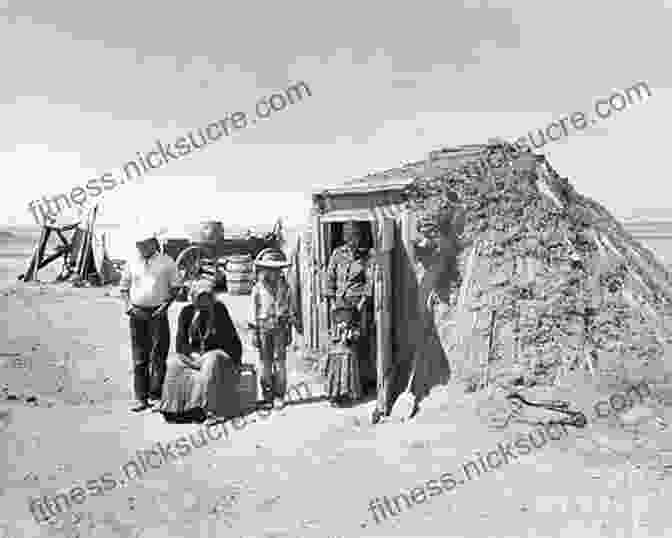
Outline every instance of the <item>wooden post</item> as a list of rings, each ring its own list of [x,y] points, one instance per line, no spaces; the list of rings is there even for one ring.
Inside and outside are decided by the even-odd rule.
[[[327,307],[327,301],[324,297],[324,280],[326,265],[324,258],[324,252],[322,226],[322,221],[319,214],[313,214],[313,258],[314,286],[314,301],[316,312],[316,327],[317,349],[324,350],[328,344]]]
[[[376,345],[377,409],[385,415],[389,413],[391,406],[391,392],[394,369],[391,326],[392,262],[392,252],[394,245],[394,221],[389,218],[382,217],[379,221],[376,258],[377,263],[374,287],[374,302],[376,330]]]
[[[84,257],[86,250],[87,235],[88,225],[84,229],[80,228],[81,232],[80,240],[78,246],[79,250],[76,262],[75,271],[77,275],[81,276],[81,268],[83,264]]]
[[[27,281],[37,280],[37,276],[44,253],[46,245],[47,244],[51,229],[47,226],[43,226],[41,232],[40,237],[34,251],[33,256],[24,277],[24,281],[29,282]]]
[[[481,387],[485,389],[489,384],[489,376],[490,362],[493,357],[496,334],[495,336],[497,313],[497,305],[492,303],[491,308],[488,339],[488,352],[481,357],[484,359],[481,365],[482,370],[481,373]]]
[[[87,222],[86,229],[82,245],[82,251],[80,254],[78,270],[78,274],[81,280],[85,280],[87,275],[86,270],[87,263],[89,258],[88,254],[91,248],[93,225],[93,221],[95,213],[95,208],[89,212],[89,218]]]
[[[309,246],[303,236],[302,260],[303,280],[305,287],[303,297],[303,313],[306,326],[305,330],[306,338],[304,342],[307,348],[311,350],[315,349],[314,322],[313,308],[314,300],[314,287],[312,251],[312,240]]]
[[[322,282],[322,291],[326,292],[327,274],[327,268],[330,260],[333,231],[333,224],[321,222],[321,245],[322,249],[321,254]],[[325,299],[323,309],[324,322],[323,326],[326,330],[321,334],[325,351],[330,346],[330,333],[332,320],[331,311],[332,305],[330,301]]]
[[[43,267],[42,262],[44,260],[46,247],[47,247],[52,229],[51,227],[46,227],[43,241],[41,241],[38,252],[38,262],[35,268],[34,279],[37,280],[38,278],[38,272],[41,267]]]
[[[401,273],[395,276],[395,284],[402,288],[398,291],[403,295],[403,303],[396,302],[394,307],[407,309],[404,315],[396,315],[395,323],[402,325],[397,330],[407,332],[406,346],[399,350],[403,353],[396,361],[400,364],[405,360],[415,361],[417,357],[417,346],[421,344],[424,339],[422,318],[424,306],[419,303],[423,302],[421,283],[424,274],[417,270],[414,244],[416,225],[415,214],[409,211],[405,211],[401,215],[400,221],[401,255],[402,262],[401,267],[394,267]],[[424,378],[423,373],[420,372],[419,378]]]
[[[415,250],[414,245],[416,220],[415,219],[415,215],[408,210],[401,215],[401,237],[404,249],[405,249],[410,264],[414,269],[415,263]]]

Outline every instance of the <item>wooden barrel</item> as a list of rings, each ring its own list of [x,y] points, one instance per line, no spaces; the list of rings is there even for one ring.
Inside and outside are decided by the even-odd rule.
[[[253,285],[253,262],[251,256],[247,255],[236,255],[228,257],[225,267],[226,286],[229,294],[236,295],[246,295],[250,293]]]
[[[201,223],[200,240],[208,242],[216,242],[224,237],[224,231],[222,223],[218,221],[206,221]]]

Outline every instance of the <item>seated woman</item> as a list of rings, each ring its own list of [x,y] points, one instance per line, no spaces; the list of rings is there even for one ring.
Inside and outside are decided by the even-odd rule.
[[[195,282],[190,291],[191,304],[184,307],[179,314],[176,342],[176,353],[169,357],[163,389],[163,395],[159,410],[168,421],[215,420],[217,413],[233,395],[226,394],[227,386],[241,365],[242,349],[241,341],[225,305],[215,300],[213,293],[213,283],[204,279]]]

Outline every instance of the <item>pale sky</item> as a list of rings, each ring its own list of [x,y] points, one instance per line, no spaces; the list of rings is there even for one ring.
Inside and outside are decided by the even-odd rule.
[[[156,138],[167,142],[238,110],[252,110],[257,100],[300,80],[311,87],[312,96],[233,136],[147,174],[142,185],[123,185],[103,196],[103,222],[128,223],[141,216],[171,225],[210,218],[242,224],[271,223],[280,215],[290,223],[305,221],[310,190],[319,185],[332,184],[425,157],[429,150],[452,145],[486,142],[491,137],[515,138],[574,111],[591,111],[595,99],[645,80],[654,93],[647,101],[617,113],[593,130],[544,147],[554,167],[583,193],[596,198],[619,216],[635,208],[669,208],[667,124],[672,112],[670,53],[672,49],[672,3],[652,0],[638,3],[590,1],[446,2],[330,2],[179,3],[165,0],[99,2],[0,0],[0,46],[3,70],[0,88],[0,168],[6,189],[0,203],[8,225],[34,222],[26,206],[32,199],[67,192],[153,148]]]

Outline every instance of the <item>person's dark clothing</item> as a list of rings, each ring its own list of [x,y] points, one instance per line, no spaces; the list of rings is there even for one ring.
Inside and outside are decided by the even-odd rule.
[[[205,342],[203,351],[221,350],[227,353],[236,364],[242,365],[242,344],[227,308],[223,303],[217,301],[214,305],[214,312],[215,318],[214,323],[215,331],[209,335]],[[176,341],[176,352],[188,356],[193,352],[201,353],[201,342],[195,337],[190,343],[190,327],[197,309],[192,305],[186,305],[179,314]]]
[[[207,333],[208,319],[193,320],[197,312],[193,305],[186,305],[179,314],[176,341],[176,353],[169,357],[167,363],[167,373],[163,388],[163,397],[158,408],[168,422],[201,421],[209,414],[222,418],[235,416],[239,411],[235,385],[239,376],[239,368],[242,364],[242,345],[236,329],[225,305],[221,303],[215,303],[213,324],[214,332],[210,332],[201,346],[200,336]],[[200,313],[205,317],[211,313]]]
[[[134,371],[134,390],[136,399],[141,402],[146,401],[149,397],[160,399],[166,372],[166,362],[170,346],[170,329],[167,312],[153,320],[149,317],[155,308],[139,308],[146,314],[142,316],[131,316],[129,320]]]
[[[372,250],[366,249],[354,249],[349,245],[344,245],[335,249],[330,258],[327,270],[326,295],[332,298],[342,297],[356,301],[364,295],[369,297],[373,297],[373,275],[375,267]]]

